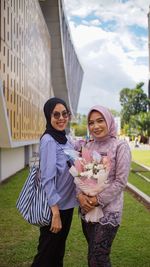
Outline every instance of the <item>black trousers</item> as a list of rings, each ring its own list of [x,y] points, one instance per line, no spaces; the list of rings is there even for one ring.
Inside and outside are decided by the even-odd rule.
[[[86,222],[82,220],[82,229],[87,241],[88,245],[88,267],[111,267],[110,257],[111,247],[119,226],[114,227],[110,224],[104,225],[99,224],[101,223],[86,223]]]
[[[40,229],[40,233],[38,249],[37,255],[34,258],[34,260],[31,266],[32,267],[63,267],[63,260],[65,252],[65,245],[66,241],[70,228],[72,220],[73,213],[73,209],[69,209],[67,210],[61,210],[60,213],[61,218],[62,222],[62,227],[61,231],[56,234],[49,231],[50,227],[50,226],[41,227]]]

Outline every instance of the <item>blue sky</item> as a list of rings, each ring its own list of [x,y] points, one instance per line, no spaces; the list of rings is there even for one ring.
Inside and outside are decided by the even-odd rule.
[[[147,94],[147,87],[149,74],[148,59],[148,21],[147,16],[150,4],[149,0],[90,0],[64,0],[66,12],[70,28],[72,39],[77,52],[78,57],[84,71],[84,75],[78,108],[78,112],[86,114],[91,106],[98,104],[120,111],[119,93],[121,89],[126,87],[130,88],[134,88],[137,83],[143,81],[145,84],[143,89]],[[86,102],[84,101],[86,94]]]

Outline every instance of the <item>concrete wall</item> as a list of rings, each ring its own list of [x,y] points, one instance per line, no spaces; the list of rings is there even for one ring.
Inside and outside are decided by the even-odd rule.
[[[23,168],[24,168],[25,164],[24,166],[25,160],[24,147],[19,147],[21,148],[1,148],[0,151],[0,178],[1,178],[0,182],[1,182],[7,178]]]
[[[6,179],[17,172],[22,169],[26,166],[29,165],[31,160],[34,155],[34,153],[38,153],[39,149],[39,144],[33,144],[35,145],[30,145],[22,147],[14,148],[1,148],[0,151],[0,182],[4,181]]]

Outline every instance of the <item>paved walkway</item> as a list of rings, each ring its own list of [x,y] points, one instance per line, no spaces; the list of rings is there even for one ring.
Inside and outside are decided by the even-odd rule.
[[[129,190],[130,191],[133,193],[134,193],[135,196],[144,202],[145,205],[146,203],[146,207],[147,205],[149,209],[150,207],[150,197],[146,194],[130,183],[128,181],[127,186],[127,187]],[[140,166],[144,167],[147,171],[150,171],[150,167],[144,165],[139,163],[140,162],[133,161],[136,163]],[[137,174],[141,176],[141,174],[137,173]],[[149,183],[149,180],[147,177],[148,181]]]
[[[135,143],[133,142],[129,142],[129,144],[132,151],[132,149],[137,150],[150,150],[150,144],[139,144],[139,147],[135,147]]]

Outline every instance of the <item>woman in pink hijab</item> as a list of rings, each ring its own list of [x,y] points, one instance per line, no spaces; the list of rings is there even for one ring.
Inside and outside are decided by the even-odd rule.
[[[88,267],[111,267],[110,256],[111,249],[112,243],[115,237],[121,221],[123,205],[123,192],[126,186],[129,173],[130,169],[131,155],[129,145],[125,140],[121,140],[117,139],[117,136],[115,122],[113,117],[109,110],[104,107],[98,105],[91,108],[88,114],[88,127],[90,134],[93,137],[93,141],[89,142],[86,146],[91,152],[96,151],[103,156],[108,156],[110,161],[110,169],[108,177],[108,184],[106,188],[100,193],[93,197],[89,197],[82,192],[79,192],[77,196],[80,206],[80,210],[82,225],[83,232],[85,236],[88,243]],[[98,222],[93,223],[91,222],[87,222],[84,215],[95,207],[100,205],[102,209],[103,215]]]

